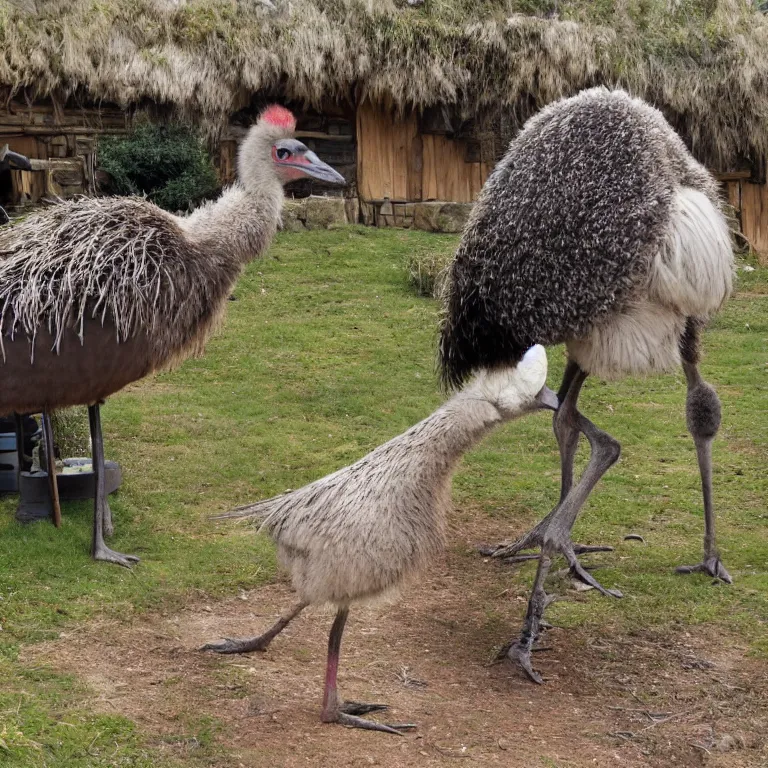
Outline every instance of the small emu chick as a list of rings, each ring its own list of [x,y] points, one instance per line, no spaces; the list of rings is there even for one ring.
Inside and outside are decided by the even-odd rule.
[[[203,649],[223,653],[245,653],[265,650],[273,638],[309,604],[333,603],[338,609],[329,639],[322,721],[393,733],[408,726],[390,726],[361,719],[360,714],[385,709],[386,705],[371,705],[339,701],[336,684],[341,639],[350,604],[382,595],[400,585],[405,578],[423,568],[444,546],[446,518],[451,496],[451,477],[460,457],[496,426],[537,408],[557,408],[556,395],[546,388],[547,358],[543,346],[531,347],[517,366],[481,371],[470,384],[423,421],[351,465],[295,491],[239,509],[222,517],[258,517],[276,542],[281,563],[290,571],[300,602],[280,618],[274,626],[256,638],[204,645]]]

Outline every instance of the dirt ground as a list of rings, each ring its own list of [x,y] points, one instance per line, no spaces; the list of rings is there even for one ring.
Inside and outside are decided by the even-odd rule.
[[[629,635],[607,630],[600,637],[584,631],[553,629],[546,636],[548,651],[535,656],[535,664],[545,675],[546,685],[534,686],[509,664],[492,664],[493,652],[521,623],[526,599],[510,589],[504,569],[470,553],[479,533],[474,523],[471,534],[453,530],[454,549],[426,575],[422,583],[405,588],[398,603],[352,609],[343,644],[339,681],[341,694],[349,699],[389,703],[392,709],[380,716],[381,721],[418,723],[418,729],[400,737],[319,723],[327,634],[332,618],[331,609],[309,609],[277,638],[265,654],[219,657],[196,650],[201,644],[225,636],[250,636],[266,628],[295,598],[285,581],[218,602],[202,600],[173,615],[152,614],[131,623],[104,621],[64,634],[56,641],[27,648],[24,660],[75,673],[92,690],[91,708],[130,717],[169,754],[190,758],[200,747],[189,726],[213,717],[218,724],[211,735],[223,755],[209,763],[217,768],[290,768],[301,766],[543,766],[708,766],[717,767],[768,766],[768,664],[748,657],[739,640],[708,627],[681,627],[670,633],[642,631]],[[590,592],[573,599],[604,599]]]

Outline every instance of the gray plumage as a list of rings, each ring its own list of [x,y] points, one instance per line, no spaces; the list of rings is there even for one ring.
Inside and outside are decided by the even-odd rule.
[[[535,347],[516,368],[480,374],[477,379],[423,421],[351,465],[295,491],[236,510],[232,517],[257,517],[277,543],[281,562],[291,573],[294,586],[304,602],[343,605],[373,597],[397,586],[405,577],[423,567],[444,545],[446,513],[450,505],[451,475],[462,455],[495,426],[537,407],[535,399],[546,379],[546,355],[542,347]]]
[[[451,270],[440,348],[442,373],[448,383],[459,385],[475,368],[515,362],[532,343],[548,345],[581,340],[620,317],[624,326],[619,338],[597,338],[599,350],[577,348],[573,356],[588,371],[607,377],[669,368],[680,362],[677,344],[688,316],[707,317],[720,306],[731,290],[732,258],[727,226],[720,210],[716,182],[691,156],[659,111],[623,92],[597,88],[551,105],[528,122],[486,183],[467,226]],[[697,248],[697,225],[711,236],[704,248]]]
[[[513,543],[483,551],[515,562],[523,549],[541,548],[541,557],[521,638],[505,647],[504,653],[520,664],[533,681],[542,681],[531,665],[531,653],[548,599],[543,588],[553,555],[564,555],[574,576],[605,594],[620,597],[620,591],[605,589],[580,563],[576,555],[605,548],[573,545],[571,531],[580,510],[600,478],[619,458],[621,445],[578,411],[577,404],[582,385],[590,373],[606,379],[668,371],[682,365],[688,385],[687,424],[696,446],[702,484],[705,519],[704,560],[697,565],[678,568],[679,572],[703,571],[726,582],[732,581],[716,550],[712,495],[711,444],[720,423],[720,404],[714,389],[703,381],[697,367],[700,330],[731,293],[733,257],[728,227],[722,212],[715,180],[691,155],[658,110],[624,92],[596,88],[550,105],[527,123],[487,181],[467,225],[449,275],[440,343],[440,360],[444,382],[457,386],[476,369],[514,363],[530,344],[566,344],[568,363],[558,395],[560,406],[552,421],[562,461],[560,502],[536,527]],[[590,441],[590,460],[578,483],[574,484],[574,459],[581,433]]]

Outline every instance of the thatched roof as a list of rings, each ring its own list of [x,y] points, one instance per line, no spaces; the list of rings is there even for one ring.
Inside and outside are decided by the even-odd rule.
[[[417,8],[401,0],[81,0],[0,0],[0,84],[42,95],[78,93],[127,106],[149,100],[170,106],[216,130],[256,92],[266,92],[317,107],[325,97],[338,101],[368,98],[403,108],[453,103],[466,116],[503,108],[521,118],[551,100],[598,83],[617,84],[663,108],[692,145],[695,153],[711,165],[724,168],[765,157],[768,146],[768,20],[746,0],[600,0],[427,0]]]

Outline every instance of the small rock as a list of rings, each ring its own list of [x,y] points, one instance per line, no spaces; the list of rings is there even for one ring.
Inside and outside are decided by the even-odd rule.
[[[738,747],[738,741],[732,736],[728,734],[725,734],[716,741],[715,748],[720,752],[728,752]]]

